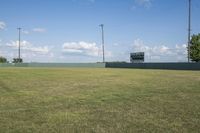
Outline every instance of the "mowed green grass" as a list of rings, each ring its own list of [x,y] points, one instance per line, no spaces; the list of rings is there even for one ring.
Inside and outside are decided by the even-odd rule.
[[[166,133],[167,132],[187,133],[200,132],[200,71],[179,71],[157,70],[116,69],[110,69],[68,68],[67,69],[61,68],[52,69],[46,68],[0,68],[0,132],[4,133],[8,132],[19,133],[23,132],[58,133],[65,133],[82,132],[88,133],[92,132],[97,133],[103,133],[150,132]]]

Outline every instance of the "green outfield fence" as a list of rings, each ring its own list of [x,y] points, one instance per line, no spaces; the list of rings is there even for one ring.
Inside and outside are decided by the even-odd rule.
[[[105,68],[105,63],[15,63],[17,64],[11,63],[2,63],[4,64],[0,64],[0,67],[80,67],[84,68],[82,67],[95,68]]]
[[[106,68],[127,68],[144,69],[160,69],[177,70],[200,70],[200,63],[106,63]]]
[[[15,63],[17,64],[10,63],[0,64],[0,67],[65,67],[82,68],[125,68],[142,69],[160,69],[177,70],[200,70],[200,63],[112,63],[106,62],[108,63]]]

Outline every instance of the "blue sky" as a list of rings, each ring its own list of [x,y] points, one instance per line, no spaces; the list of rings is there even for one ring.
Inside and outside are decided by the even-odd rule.
[[[20,27],[23,28],[22,35],[22,56],[25,62],[95,62],[102,61],[101,36],[101,32],[99,24],[103,23],[105,26],[105,41],[106,61],[129,61],[129,56],[130,52],[138,52],[145,51],[145,62],[162,62],[166,61],[170,62],[179,61],[179,62],[186,61],[187,25],[187,16],[188,0],[0,0],[0,56],[5,56],[11,61],[13,57],[17,57],[17,48],[18,44],[17,40],[18,36],[16,27]],[[192,0],[192,34],[196,34],[200,32],[200,19],[199,15],[200,5],[200,0]]]

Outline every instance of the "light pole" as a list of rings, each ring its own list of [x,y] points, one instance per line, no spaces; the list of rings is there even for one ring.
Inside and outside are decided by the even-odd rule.
[[[189,8],[188,21],[188,64],[190,61],[190,47],[191,33],[191,0],[189,0]]]
[[[21,57],[20,56],[21,52],[20,54],[21,50],[20,52],[21,48],[20,49],[21,45],[21,29],[23,28],[18,28],[17,27],[19,36],[18,40],[19,38],[18,42],[19,40],[18,44],[19,42],[18,49],[18,58],[20,61]]]
[[[102,32],[102,45],[103,59],[103,63],[105,63],[105,57],[104,44],[104,24],[102,24],[100,25]]]

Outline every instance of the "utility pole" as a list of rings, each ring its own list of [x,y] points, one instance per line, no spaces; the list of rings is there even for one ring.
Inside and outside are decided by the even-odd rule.
[[[190,47],[191,33],[191,0],[189,0],[189,8],[188,21],[188,64],[190,61]]]
[[[104,24],[101,24],[100,26],[102,30],[102,45],[103,59],[103,63],[105,63],[105,57],[104,44]]]
[[[20,49],[21,50],[20,46],[21,48],[21,29],[23,28],[17,28],[18,30],[19,37],[18,40],[19,38],[18,42],[19,40],[18,44],[19,42],[18,49],[18,57],[19,61],[21,58],[20,53],[21,55],[20,51],[21,53]]]

